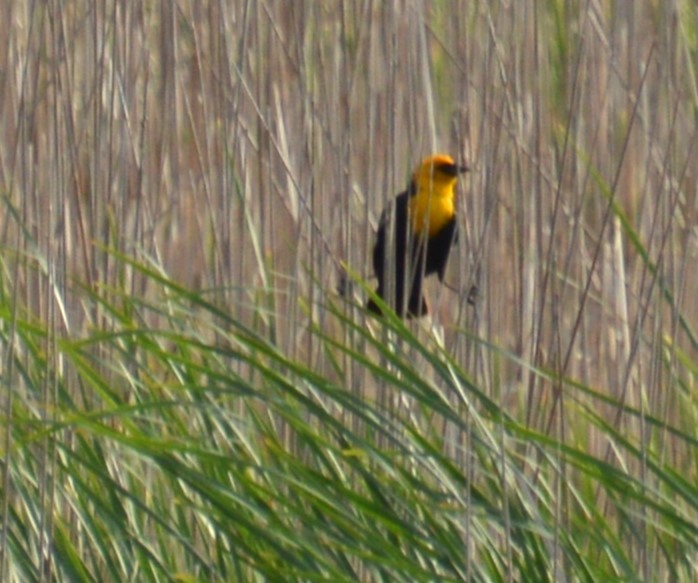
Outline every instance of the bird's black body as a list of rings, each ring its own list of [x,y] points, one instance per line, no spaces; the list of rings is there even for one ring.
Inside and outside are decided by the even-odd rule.
[[[417,193],[417,187],[413,182],[408,189],[397,196],[393,203],[382,212],[373,254],[373,267],[378,280],[378,287],[376,293],[402,317],[420,317],[428,313],[428,308],[422,292],[424,278],[435,273],[443,281],[450,250],[457,237],[457,224],[455,215],[435,234],[431,236],[413,234],[410,224],[409,209],[409,199]],[[376,303],[370,300],[367,307],[370,311],[380,314],[381,310]],[[409,295],[404,297],[408,289]]]

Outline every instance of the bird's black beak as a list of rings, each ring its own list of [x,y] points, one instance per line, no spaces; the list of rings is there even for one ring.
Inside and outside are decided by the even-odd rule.
[[[469,171],[469,167],[466,165],[451,164],[447,164],[439,167],[441,171],[448,175],[455,177],[462,173]]]

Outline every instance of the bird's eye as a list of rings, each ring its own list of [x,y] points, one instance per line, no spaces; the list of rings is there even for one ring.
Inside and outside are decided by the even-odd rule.
[[[468,167],[464,165],[459,165],[452,163],[443,163],[436,166],[436,170],[446,175],[454,177],[461,173],[468,172]]]
[[[457,165],[449,163],[445,163],[438,165],[436,169],[440,172],[449,176],[457,176],[459,172],[459,168]]]

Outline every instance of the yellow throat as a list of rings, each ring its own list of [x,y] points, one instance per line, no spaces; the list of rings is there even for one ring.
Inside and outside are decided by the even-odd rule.
[[[409,213],[414,234],[420,237],[426,230],[428,238],[435,235],[455,216],[455,188],[458,177],[438,169],[441,164],[454,164],[453,158],[443,155],[436,155],[424,160],[416,170],[412,179],[415,192],[409,199]]]

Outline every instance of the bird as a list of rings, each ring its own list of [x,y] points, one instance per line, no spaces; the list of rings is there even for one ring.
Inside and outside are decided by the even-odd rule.
[[[458,165],[450,155],[437,154],[425,158],[416,168],[406,190],[395,197],[382,212],[372,256],[373,269],[379,283],[375,293],[401,317],[418,318],[429,314],[428,306],[423,294],[423,284],[425,277],[435,273],[442,283],[450,251],[458,236],[456,213],[455,189],[459,175],[468,171],[468,165]],[[371,298],[366,305],[370,312],[381,315],[384,310]]]

